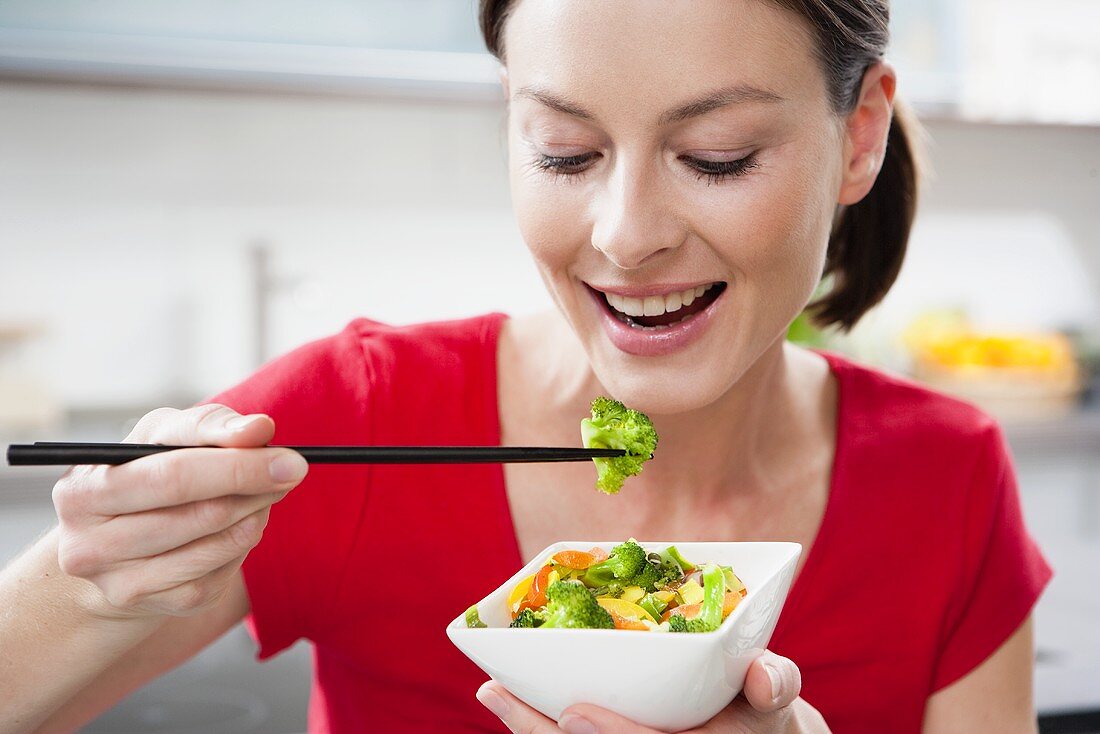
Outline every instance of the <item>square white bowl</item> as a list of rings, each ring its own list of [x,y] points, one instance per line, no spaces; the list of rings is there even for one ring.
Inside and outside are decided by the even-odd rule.
[[[747,595],[716,632],[692,634],[586,629],[511,629],[506,600],[509,592],[520,580],[536,572],[558,550],[600,547],[608,551],[621,542],[563,541],[551,545],[478,604],[479,615],[488,628],[469,629],[462,614],[447,626],[447,635],[456,646],[491,677],[523,701],[556,721],[567,706],[586,702],[611,710],[636,722],[662,731],[679,731],[696,727],[713,717],[741,691],[749,664],[765,650],[791,585],[802,545],[791,542],[638,542],[648,551],[658,551],[674,544],[693,563],[713,562],[731,566],[746,586]]]

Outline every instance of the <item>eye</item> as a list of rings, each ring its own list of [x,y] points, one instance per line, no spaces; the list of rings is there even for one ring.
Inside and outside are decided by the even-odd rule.
[[[739,159],[730,161],[712,161],[685,155],[680,156],[680,160],[687,164],[693,171],[698,179],[707,179],[708,183],[720,182],[726,179],[743,175],[758,166],[757,155],[753,152]]]
[[[572,156],[550,156],[542,154],[537,154],[533,163],[537,169],[561,175],[572,175],[581,173],[593,164],[601,155],[595,151]]]

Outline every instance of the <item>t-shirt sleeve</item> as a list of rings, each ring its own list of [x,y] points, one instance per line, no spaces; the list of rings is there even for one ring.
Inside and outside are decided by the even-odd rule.
[[[956,580],[955,601],[945,618],[944,633],[932,684],[933,691],[944,688],[964,676],[983,662],[1007,640],[1027,618],[1052,575],[1052,571],[1025,525],[1015,473],[1003,433],[991,423],[983,432],[966,500],[963,551]]]
[[[305,480],[272,509],[260,543],[246,556],[242,571],[252,609],[244,622],[259,646],[258,658],[265,659],[292,645],[299,637],[314,638],[318,627],[333,622],[331,606],[345,570],[343,562],[355,537],[365,501],[366,470],[362,467],[312,466]],[[370,444],[369,427],[365,413],[369,372],[358,335],[350,328],[339,334],[307,345],[271,362],[238,385],[205,401],[224,404],[241,413],[264,413],[274,418],[276,429],[272,444],[291,445]]]

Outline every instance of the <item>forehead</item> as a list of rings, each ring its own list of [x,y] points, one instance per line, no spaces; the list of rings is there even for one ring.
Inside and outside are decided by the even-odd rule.
[[[600,113],[600,105],[619,105],[629,99],[632,108],[657,111],[683,100],[734,85],[752,85],[794,100],[824,97],[824,83],[813,52],[813,38],[807,22],[792,12],[765,0],[520,0],[513,8],[505,28],[504,47],[511,88],[530,86],[554,90]]]

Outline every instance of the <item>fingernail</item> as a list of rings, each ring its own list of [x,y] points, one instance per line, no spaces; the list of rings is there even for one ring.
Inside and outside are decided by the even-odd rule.
[[[559,720],[559,727],[568,734],[599,734],[596,726],[590,721],[576,714],[567,714]]]
[[[279,484],[299,481],[304,477],[308,469],[308,465],[304,458],[296,452],[288,451],[279,454],[269,465],[269,472],[272,479]]]
[[[499,718],[504,720],[509,711],[509,704],[505,699],[493,690],[483,686],[476,694],[476,698],[488,709]]]
[[[763,663],[763,666],[768,676],[771,686],[771,694],[773,703],[778,701],[782,691],[781,675],[778,669],[768,663]]]
[[[257,420],[260,417],[256,415],[244,415],[240,416],[236,416],[226,421],[225,426],[226,430],[234,431],[243,430]]]

